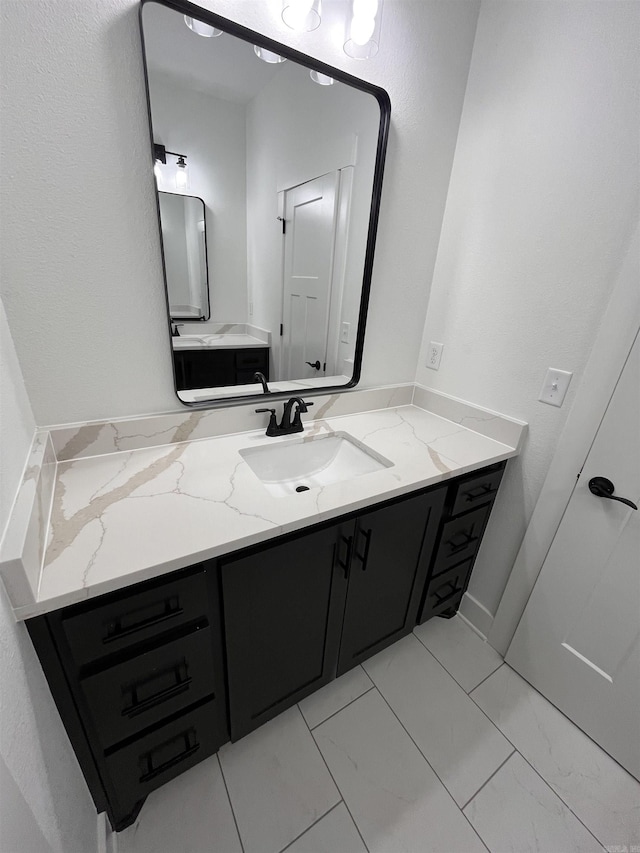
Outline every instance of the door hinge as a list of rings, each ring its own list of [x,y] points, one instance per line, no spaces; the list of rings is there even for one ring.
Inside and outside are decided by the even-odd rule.
[[[280,336],[283,336],[283,328],[284,330],[283,324],[280,324]]]
[[[327,371],[326,370],[326,363],[327,362],[323,363],[323,372]]]

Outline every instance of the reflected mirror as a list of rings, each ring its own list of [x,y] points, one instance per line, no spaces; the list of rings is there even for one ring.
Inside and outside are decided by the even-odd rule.
[[[195,197],[160,191],[159,196],[159,205],[165,273],[169,311],[171,320],[205,321],[209,319],[209,296],[206,239],[205,208],[202,200]]]
[[[381,90],[202,9],[194,20],[192,6],[172,1],[143,0],[141,15],[159,214],[176,389],[180,400],[190,405],[262,394],[264,376],[271,392],[352,387],[359,379],[389,116],[389,97]]]

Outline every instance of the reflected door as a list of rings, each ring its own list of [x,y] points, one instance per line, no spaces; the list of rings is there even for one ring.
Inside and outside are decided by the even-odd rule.
[[[309,378],[326,375],[328,323],[333,271],[337,213],[337,197],[338,175],[336,171],[307,182],[285,192],[284,211],[286,226],[284,242],[283,333],[281,377]]]
[[[616,485],[614,494],[640,504],[640,343],[636,339],[599,429],[505,660],[634,776],[640,779],[640,512],[624,504],[591,494],[587,484],[592,477],[607,477]]]

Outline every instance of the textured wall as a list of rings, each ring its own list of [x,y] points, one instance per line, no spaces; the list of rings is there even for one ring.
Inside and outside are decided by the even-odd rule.
[[[475,569],[470,591],[490,612],[495,611],[587,359],[595,333],[638,216],[640,166],[638,162],[640,5],[636,3],[564,2],[483,2],[478,26],[417,375],[417,382],[527,421],[531,427],[524,456],[511,462]],[[568,398],[560,410],[537,401],[547,367],[574,371]],[[430,339],[446,344],[439,372],[422,367]]]
[[[24,623],[15,624],[5,590],[0,586],[0,849],[4,853],[90,853],[96,849],[96,816],[94,807],[30,641]],[[2,404],[0,423],[2,502],[0,521],[0,539],[3,533],[12,501],[22,476],[25,460],[32,439],[34,424],[12,341],[6,326],[3,307],[0,301],[0,388]]]
[[[5,306],[38,425],[180,409],[173,392],[154,204],[136,3],[132,0],[3,0],[1,38],[4,167],[0,187],[7,211],[2,223]],[[327,0],[322,28],[297,37],[280,21],[281,0],[208,0],[210,8],[387,88],[392,99],[393,117],[362,383],[373,384],[413,380],[477,18],[478,0],[455,2],[395,0],[385,7],[381,50],[376,59],[362,64],[342,53],[346,0]]]

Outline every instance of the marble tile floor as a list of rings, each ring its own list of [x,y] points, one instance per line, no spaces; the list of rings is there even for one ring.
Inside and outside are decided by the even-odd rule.
[[[459,853],[525,851],[544,853],[587,853],[591,851],[640,851],[640,784],[513,671],[458,616],[452,620],[435,619],[254,732],[150,795],[135,825],[117,836],[117,853],[339,853]]]

